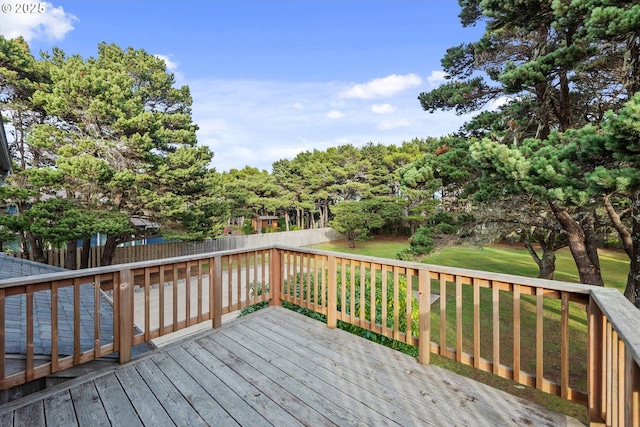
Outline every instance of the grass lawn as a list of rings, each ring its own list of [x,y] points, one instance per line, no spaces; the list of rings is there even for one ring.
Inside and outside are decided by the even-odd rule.
[[[499,244],[483,248],[458,246],[445,249],[423,259],[424,263],[536,277],[538,270],[526,249],[520,245]],[[439,356],[433,355],[433,363],[498,388],[528,399],[586,422],[586,408],[528,387],[523,387],[510,381]],[[570,309],[570,348],[571,384],[577,388],[585,389],[587,323],[585,311],[576,306]],[[373,241],[357,242],[357,248],[349,249],[345,241],[336,241],[312,246],[318,249],[394,259],[396,253],[409,246],[405,238],[378,237]],[[559,324],[560,300],[547,300],[545,304],[545,377],[559,378],[560,329]],[[531,297],[523,297],[521,308],[522,369],[535,374],[535,300]],[[603,276],[606,285],[624,291],[629,260],[622,251],[600,250],[600,257]],[[509,365],[513,352],[513,305],[510,293],[501,292],[500,309],[501,361]],[[484,358],[492,359],[492,298],[490,290],[484,288],[481,292],[481,334],[482,340],[481,353]],[[578,283],[578,273],[568,248],[557,252],[555,279]],[[449,347],[455,347],[455,303],[454,284],[448,284],[446,297],[447,305],[447,343]],[[432,341],[439,342],[440,313],[436,302],[432,312]],[[463,351],[471,352],[473,341],[472,328],[468,327],[463,335]],[[473,325],[473,309],[463,309],[463,325]],[[465,286],[462,300],[472,302],[471,287]],[[432,290],[439,294],[439,284],[432,282]]]
[[[528,252],[522,245],[513,245],[499,244],[482,248],[478,247],[457,246],[444,249],[424,258],[423,263],[519,275],[530,277],[537,277],[538,269]],[[406,238],[390,237],[375,237],[374,241],[356,242],[356,248],[349,249],[345,240],[340,240],[309,246],[317,249],[394,259],[396,254],[409,246]],[[629,261],[625,253],[620,250],[613,250],[601,249],[599,253],[603,278],[607,287],[614,287],[623,291],[626,283],[629,266]],[[568,248],[564,248],[557,252],[555,280],[578,282],[579,278],[575,264]]]

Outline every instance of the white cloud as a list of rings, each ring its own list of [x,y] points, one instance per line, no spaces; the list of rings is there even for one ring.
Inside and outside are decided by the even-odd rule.
[[[161,59],[165,62],[167,69],[169,72],[173,72],[177,71],[178,65],[178,63],[172,60],[171,57],[173,55],[168,55],[156,54],[155,56],[160,59]]]
[[[408,88],[422,84],[422,79],[417,75],[413,73],[404,75],[393,74],[383,78],[377,78],[363,84],[357,84],[339,94],[340,98],[351,98],[366,99],[386,97],[387,98],[395,95],[403,91]]]
[[[428,84],[432,87],[435,87],[447,82],[446,75],[447,77],[447,73],[443,71],[437,71],[433,70],[427,79]]]
[[[333,110],[327,113],[327,118],[332,119],[339,119],[345,117],[345,114],[341,112],[336,110]]]
[[[0,33],[6,38],[11,39],[22,35],[28,42],[35,39],[42,40],[62,40],[68,32],[74,29],[73,24],[79,20],[76,16],[66,13],[62,6],[54,7],[51,3],[38,1],[25,2],[12,0],[8,1],[5,0],[2,5],[4,13],[0,13]],[[29,13],[17,13],[25,7],[29,9]]]
[[[387,103],[384,104],[375,104],[371,106],[371,111],[376,114],[389,114],[395,111],[397,109],[391,105]]]
[[[486,109],[491,110],[496,110],[505,105],[509,104],[512,100],[513,99],[508,97],[504,96],[491,101],[486,107]]]
[[[369,142],[399,145],[414,138],[436,137],[457,131],[469,117],[458,116],[453,112],[438,112],[431,114],[424,112],[411,91],[394,96],[389,104],[396,109],[384,115],[384,122],[379,114],[373,112],[369,101],[356,99],[348,100],[340,99],[340,94],[350,86],[343,82],[301,82],[205,79],[187,81],[194,99],[192,110],[194,121],[199,127],[197,134],[199,144],[210,146],[215,154],[212,165],[219,171],[243,168],[247,165],[271,171],[271,166],[275,161],[294,158],[301,151],[325,150],[330,147],[347,144],[360,146]],[[334,111],[343,115],[339,120],[328,120],[328,113]]]
[[[379,124],[377,128],[381,130],[387,130],[396,128],[403,127],[411,126],[411,121],[407,119],[397,119],[395,120],[385,120]]]
[[[175,77],[178,84],[183,84],[185,77],[182,72],[178,71],[178,67],[179,63],[172,59],[172,55],[155,54],[154,56],[164,61],[168,72],[173,73]]]

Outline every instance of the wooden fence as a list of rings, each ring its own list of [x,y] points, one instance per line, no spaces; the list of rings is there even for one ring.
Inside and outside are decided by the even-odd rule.
[[[112,265],[200,254],[204,253],[274,245],[284,245],[303,246],[321,243],[342,238],[341,234],[330,228],[320,228],[285,232],[256,234],[239,236],[226,236],[201,242],[170,242],[144,245],[122,246],[116,247]],[[65,249],[52,249],[43,251],[48,265],[64,268],[67,254]],[[89,268],[100,267],[104,247],[91,247],[89,257]],[[33,252],[19,252],[11,255],[25,259],[34,260]],[[76,253],[76,265],[80,267],[81,248],[77,248]]]
[[[432,353],[588,406],[591,425],[640,426],[640,313],[617,290],[538,279],[283,246],[270,246],[261,248],[219,252],[55,274],[0,281],[0,388],[7,388],[117,351],[122,362],[130,359],[132,346],[206,320],[218,328],[222,315],[265,300],[276,306],[286,301],[325,315],[329,328],[344,322],[417,348],[419,362],[428,364]],[[5,350],[8,340],[6,308],[14,298],[24,298],[25,354],[22,366],[9,365]],[[48,295],[51,327],[49,358],[36,357],[36,331],[34,303],[39,296]],[[113,301],[113,342],[106,341],[98,320],[104,316],[104,294]],[[73,314],[71,331],[64,331],[57,322],[63,312]],[[73,307],[63,307],[61,294],[65,288],[72,295]],[[64,340],[71,340],[72,354],[60,354]],[[92,320],[87,325],[80,306],[90,308]],[[82,339],[89,330],[90,340]]]

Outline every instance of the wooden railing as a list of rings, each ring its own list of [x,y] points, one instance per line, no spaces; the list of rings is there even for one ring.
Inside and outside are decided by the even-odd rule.
[[[220,326],[223,315],[260,302],[270,300],[277,285],[269,289],[270,275],[275,272],[269,268],[270,253],[276,249],[264,248],[252,250],[231,251],[36,276],[0,281],[0,389],[6,389],[117,352],[120,362],[126,362],[130,359],[133,346],[205,321],[211,321],[214,328]]]
[[[222,315],[264,301],[277,305],[285,301],[324,315],[330,328],[342,322],[417,348],[419,362],[429,364],[432,353],[587,406],[592,425],[640,425],[640,313],[616,290],[552,281],[283,246],[254,249],[219,252],[80,271],[37,276],[0,283],[0,388],[5,389],[117,351],[121,363],[130,359],[133,346],[208,320],[214,328],[221,325]],[[51,325],[47,360],[35,351],[34,334],[43,332],[40,302],[49,300],[44,317]],[[27,335],[20,337],[25,359],[17,361],[6,353],[14,343],[17,320]],[[7,319],[6,312],[13,303],[23,304],[21,319]],[[108,328],[103,324],[110,313],[112,321]]]
[[[640,313],[617,290],[548,280],[359,256],[331,253],[300,248],[281,248],[282,278],[281,300],[324,314],[329,327],[336,327],[338,321],[417,347],[419,362],[428,364],[433,353],[499,376],[588,406],[591,425],[640,426]]]

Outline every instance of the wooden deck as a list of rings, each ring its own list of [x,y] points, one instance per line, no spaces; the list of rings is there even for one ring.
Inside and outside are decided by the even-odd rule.
[[[434,366],[419,365],[413,358],[342,331],[328,328],[324,324],[282,308],[269,308],[223,325],[220,329],[206,331],[140,357],[129,363],[81,377],[0,407],[0,426],[132,426],[203,425],[284,426],[307,425],[371,426],[390,425],[415,426],[555,426],[582,425],[575,420]]]

